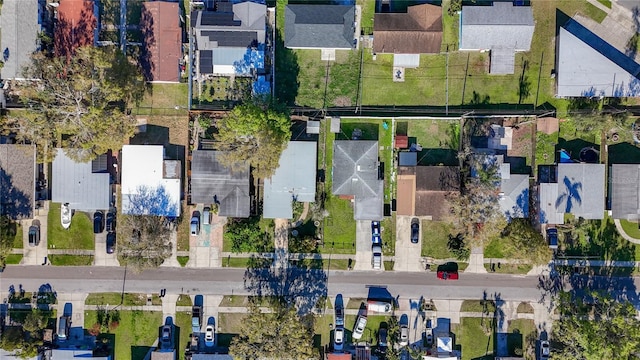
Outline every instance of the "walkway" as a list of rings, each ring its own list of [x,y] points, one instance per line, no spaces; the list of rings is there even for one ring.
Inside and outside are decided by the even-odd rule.
[[[273,266],[277,269],[286,269],[288,266],[288,245],[289,223],[289,219],[274,219],[275,228],[274,231],[274,245],[275,245]]]
[[[468,267],[466,268],[464,272],[471,273],[488,273],[484,265],[485,261],[484,260],[483,247],[475,247],[471,249]]]
[[[617,230],[620,235],[625,239],[635,244],[640,244],[640,239],[637,239],[628,235],[624,230],[621,224],[619,219],[614,219],[614,222]]]

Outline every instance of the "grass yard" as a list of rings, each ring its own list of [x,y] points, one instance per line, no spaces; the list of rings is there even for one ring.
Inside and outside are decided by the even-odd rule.
[[[325,205],[325,209],[330,214],[324,221],[324,245],[319,248],[321,253],[355,254],[355,247],[356,227],[353,210],[351,202],[331,195],[326,198]]]
[[[119,311],[119,326],[111,333],[115,335],[115,359],[122,359],[142,360],[151,346],[158,337],[158,329],[162,324],[162,312],[124,311]],[[97,321],[97,311],[85,311],[85,328],[91,329]]]
[[[425,256],[437,259],[442,259],[455,258],[455,255],[449,250],[448,245],[449,236],[452,229],[452,225],[442,221],[437,221],[423,220],[421,224],[422,236],[422,245],[421,256]]]
[[[111,305],[120,304],[122,297],[121,293],[91,293],[85,300],[85,305]],[[137,293],[125,293],[123,303],[124,306],[140,306],[147,305],[147,294]],[[162,305],[162,301],[157,294],[153,294],[151,304],[158,306]]]
[[[235,78],[232,82],[231,78],[225,77],[217,77],[203,81],[201,90],[203,91],[199,95],[200,88],[195,81],[193,87],[194,104],[211,104],[217,102],[230,102],[240,101],[244,99],[250,98],[252,89],[252,79],[248,77],[241,77]]]
[[[177,256],[177,260],[181,266],[181,267],[185,267],[189,260],[189,256]]]
[[[159,83],[157,84],[151,84],[148,88],[143,99],[139,104],[138,108],[134,109],[134,114],[157,115],[181,115],[186,116],[186,109],[188,106],[188,85],[184,83],[173,84],[165,83]]]
[[[496,264],[494,268],[495,271],[492,271],[491,264],[486,264],[485,262],[484,266],[487,271],[490,272],[509,274],[526,274],[532,269],[532,265],[528,264],[501,264],[499,268]]]
[[[333,312],[328,312],[324,315],[315,316],[314,323],[314,347],[318,348],[322,348],[323,346],[331,344],[333,340],[333,328],[330,328],[330,325],[333,325],[334,319]]]
[[[441,51],[447,51],[447,45],[449,50],[458,50],[459,28],[459,15],[455,14],[452,16],[448,14],[448,9],[452,0],[443,0],[441,5],[443,13],[442,21],[443,23],[443,32],[442,47]]]
[[[16,234],[15,234],[13,243],[12,247],[16,249],[22,249],[24,245],[23,240],[23,230],[21,225],[17,223],[16,228]]]
[[[20,264],[21,260],[22,260],[23,256],[22,254],[10,254],[6,256],[5,263],[8,265],[15,265]]]
[[[517,309],[517,313],[534,313],[534,309],[533,308],[530,304],[525,302],[521,302],[518,306]]]
[[[575,125],[575,121],[567,119],[559,123],[560,128],[558,138],[558,142],[555,149],[557,151],[564,149],[571,155],[572,159],[578,159],[581,148],[594,146],[598,151],[600,150],[601,140],[601,133],[597,130],[589,132],[578,131]]]
[[[326,258],[321,260],[310,259],[294,260],[289,260],[289,265],[312,269],[348,270],[348,259],[330,259]],[[352,266],[355,266],[355,262],[352,260]]]
[[[494,340],[492,331],[489,336],[484,331],[482,323],[483,319],[479,318],[461,318],[461,324],[452,324],[452,330],[455,334],[455,343],[461,347],[462,359],[465,360],[493,359]],[[489,319],[484,319],[484,321],[493,321]]]
[[[50,248],[59,249],[95,250],[94,237],[92,225],[92,221],[86,213],[77,211],[73,215],[70,227],[68,229],[64,229],[61,224],[60,209],[60,203],[50,203],[50,207],[48,215],[47,231],[47,240]]]
[[[640,239],[640,227],[638,223],[636,222],[625,220],[620,220],[620,223],[622,227],[626,234],[634,238],[639,239]]]
[[[177,227],[177,251],[188,251],[190,246],[189,244],[190,240],[190,234],[189,230],[190,222],[189,214],[183,214],[180,218]],[[185,200],[182,203],[182,210],[187,208]]]
[[[555,163],[556,155],[556,146],[558,143],[559,133],[557,132],[549,135],[542,132],[536,132],[536,145],[535,160],[536,166],[539,165],[551,164]],[[538,171],[535,168],[534,171]]]
[[[608,8],[610,9],[612,8],[612,4],[610,0],[598,0],[598,2],[602,4]]]
[[[464,300],[461,306],[460,312],[476,312],[480,313],[485,312],[485,306],[482,300]],[[491,300],[486,300],[486,311],[492,315],[495,310],[495,303]]]
[[[181,294],[178,299],[176,303],[176,306],[192,306],[192,304],[193,304],[190,296],[185,294]]]
[[[356,341],[368,341],[370,344],[375,345],[377,344],[377,337],[379,328],[381,323],[387,323],[389,317],[380,315],[367,315],[367,324],[364,331],[361,339]],[[356,316],[354,315],[345,315],[345,324],[346,342],[351,344],[352,340],[351,337],[353,328],[355,324]]]
[[[418,163],[425,166],[432,165],[442,165],[455,166],[459,164],[457,157],[460,137],[460,130],[459,121],[435,120],[413,121],[398,121],[396,128],[396,133],[409,135],[409,144],[415,143],[422,146],[423,150],[418,153]]]
[[[393,212],[391,217],[385,217],[381,223],[381,226],[383,230],[382,235],[382,240],[383,256],[392,256],[395,254],[396,232],[396,214],[397,213]],[[388,270],[386,266],[384,268]]]
[[[635,261],[640,259],[640,245],[631,243],[619,235],[612,219],[605,212],[605,218],[602,220],[592,220],[581,223],[576,223],[576,220],[568,220],[572,224],[576,224],[573,230],[565,230],[559,232],[559,249],[564,250],[565,254],[569,256],[592,256],[604,260]]]
[[[62,255],[52,254],[47,257],[53,266],[88,266],[93,265],[93,255]]]
[[[174,322],[179,329],[179,335],[177,347],[178,359],[181,360],[185,358],[183,349],[185,349],[187,345],[190,341],[191,327],[191,313],[183,311],[176,311]],[[206,323],[206,318],[202,320]]]
[[[361,32],[365,35],[372,34],[373,32],[373,24],[374,16],[375,12],[376,0],[357,0],[356,3],[361,6],[362,10],[360,24],[361,28]]]
[[[218,333],[218,341],[220,346],[228,346],[230,343],[232,338],[238,335],[241,331],[241,325],[246,315],[238,313],[219,313],[216,324]]]
[[[508,332],[515,335],[519,333],[520,337],[510,336],[508,346],[510,353],[513,353],[515,349],[520,348],[526,353],[527,345],[527,339],[530,335],[536,339],[538,338],[537,331],[534,321],[529,319],[517,319],[508,321]],[[536,344],[531,344],[534,346]]]

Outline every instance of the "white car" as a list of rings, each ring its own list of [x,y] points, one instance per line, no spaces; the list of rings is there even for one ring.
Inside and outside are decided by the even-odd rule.
[[[339,351],[343,350],[344,346],[344,329],[343,327],[339,327],[335,329],[334,334],[334,349],[335,351]]]
[[[540,360],[545,360],[549,359],[550,353],[550,346],[549,341],[545,340],[541,340],[540,345]]]
[[[214,346],[215,342],[214,343],[215,332],[214,328],[212,325],[208,325],[206,326],[205,335],[205,345],[209,347]]]
[[[433,329],[431,328],[427,328],[426,331],[425,338],[427,347],[431,347],[433,344]]]
[[[401,326],[400,324],[400,331],[398,345],[403,346],[404,346],[408,345],[409,337],[409,330],[407,325],[406,324],[402,324]]]
[[[352,334],[352,339],[356,339],[357,340],[361,338],[364,332],[365,327],[366,329],[367,320],[366,316],[359,315],[356,321]]]

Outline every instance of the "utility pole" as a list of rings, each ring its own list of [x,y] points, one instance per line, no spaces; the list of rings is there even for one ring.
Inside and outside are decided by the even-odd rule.
[[[448,72],[448,68],[449,50],[448,52],[449,45],[447,45],[446,56],[446,87],[445,92],[446,96],[445,105],[446,103],[445,110],[447,117],[448,115],[448,109],[449,91]]]

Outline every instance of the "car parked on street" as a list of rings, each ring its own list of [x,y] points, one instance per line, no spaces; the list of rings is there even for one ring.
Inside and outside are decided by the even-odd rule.
[[[415,244],[419,242],[419,234],[420,220],[417,218],[413,218],[411,221],[411,242]]]
[[[115,250],[116,242],[116,233],[114,232],[110,232],[107,234],[106,241],[106,250],[107,254],[113,254]]]
[[[459,276],[457,271],[438,271],[437,274],[437,278],[444,280],[458,280]]]
[[[30,226],[29,229],[28,234],[28,238],[29,246],[30,246],[34,247],[39,245],[40,241],[40,229],[39,225],[35,225]]]
[[[344,337],[345,333],[343,327],[337,327],[334,332],[334,349],[335,351],[339,351],[343,350],[344,346]]]
[[[367,322],[367,318],[366,315],[365,315],[360,314],[356,320],[352,334],[352,339],[353,339],[357,340],[361,338],[363,334],[366,327]]]
[[[94,233],[97,234],[102,233],[104,229],[104,213],[101,211],[96,211],[93,216],[94,229]]]

